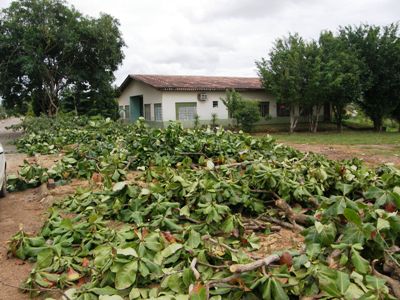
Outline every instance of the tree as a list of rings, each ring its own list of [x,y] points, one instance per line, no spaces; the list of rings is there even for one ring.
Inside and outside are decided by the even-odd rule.
[[[365,65],[362,71],[362,82],[363,96],[359,99],[358,103],[368,117],[372,119],[376,131],[381,131],[384,117],[389,117],[396,108],[400,97],[400,41],[398,24],[392,24],[384,27],[365,25],[354,27],[349,26],[340,29],[340,35],[345,38],[347,42],[358,55]]]
[[[393,110],[391,114],[391,118],[397,122],[398,124],[398,130],[400,133],[400,104],[398,104],[394,110]]]
[[[262,59],[256,63],[261,80],[267,92],[272,93],[276,98],[278,102],[282,102],[288,105],[290,110],[290,132],[293,132],[297,125],[299,117],[303,108],[300,104],[305,103],[309,103],[306,98],[311,95],[308,86],[310,71],[310,65],[307,61],[307,46],[304,40],[298,34],[292,35],[290,34],[288,38],[278,39],[269,54],[269,59]]]
[[[261,116],[259,106],[259,102],[247,99],[243,99],[239,93],[234,90],[226,90],[226,97],[221,99],[224,104],[227,108],[229,117],[236,120],[236,125],[244,130],[249,132],[254,128],[254,124],[260,120]]]
[[[311,41],[305,45],[305,61],[303,67],[304,71],[303,72],[304,79],[305,84],[304,89],[304,96],[301,100],[301,107],[303,111],[308,113],[309,123],[311,132],[317,132],[319,121],[320,114],[323,107],[324,106],[323,95],[321,88],[321,52],[319,46],[316,41]]]
[[[226,107],[228,111],[228,114],[229,118],[232,118],[236,120],[236,126],[238,126],[238,120],[235,119],[235,115],[240,106],[243,101],[242,96],[237,92],[233,89],[231,90],[227,90],[226,93],[225,98],[220,98],[223,103]]]
[[[342,125],[345,113],[346,106],[353,102],[361,98],[361,70],[363,66],[356,53],[350,49],[344,37],[342,36],[334,36],[331,31],[321,32],[319,39],[319,44],[321,61],[320,78],[320,86],[319,90],[322,98],[332,106],[338,130],[342,132]]]
[[[63,106],[63,101],[74,99],[76,112],[83,111],[88,107],[98,105],[108,111],[107,102],[113,103],[113,96],[111,84],[114,79],[113,73],[122,61],[123,57],[122,49],[124,42],[118,27],[118,21],[105,13],[98,18],[92,18],[84,16],[72,7],[68,7],[64,0],[22,0],[12,2],[8,8],[2,10],[0,14],[0,95],[3,99],[6,107],[22,110],[26,109],[28,103],[32,103],[36,114],[43,112],[51,116],[56,115],[61,107],[70,107],[67,105]]]

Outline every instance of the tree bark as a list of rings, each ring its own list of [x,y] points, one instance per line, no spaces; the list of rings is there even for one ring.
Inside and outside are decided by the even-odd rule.
[[[316,112],[315,110],[315,118],[313,130],[313,133],[316,133],[318,129],[319,119],[320,113],[323,106],[321,105],[316,105],[315,108]]]
[[[377,117],[373,119],[374,129],[375,131],[380,132],[382,131],[383,124],[382,119],[381,117]]]
[[[290,134],[294,133],[294,131],[297,125],[298,121],[298,116],[296,114],[295,110],[296,106],[293,104],[291,104],[290,107]]]

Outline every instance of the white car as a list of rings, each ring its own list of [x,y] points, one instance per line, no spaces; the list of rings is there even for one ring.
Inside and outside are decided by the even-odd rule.
[[[6,195],[7,189],[6,167],[6,161],[5,157],[4,150],[3,146],[0,143],[0,187],[1,185],[0,193],[0,197],[4,197]]]

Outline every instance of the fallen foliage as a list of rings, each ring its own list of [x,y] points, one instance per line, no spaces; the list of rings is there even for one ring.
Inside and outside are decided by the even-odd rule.
[[[22,231],[14,236],[9,245],[9,255],[37,262],[24,286],[33,295],[51,289],[62,289],[66,299],[312,299],[396,299],[398,293],[400,252],[398,247],[400,230],[400,171],[387,165],[371,171],[358,160],[332,161],[318,155],[302,153],[274,142],[271,137],[257,139],[242,133],[207,129],[185,130],[175,123],[163,130],[147,128],[142,120],[133,125],[125,125],[106,120],[80,120],[71,125],[71,120],[39,120],[40,125],[25,124],[26,135],[18,141],[19,150],[32,154],[64,151],[64,157],[52,168],[46,169],[28,163],[22,167],[18,177],[9,179],[9,186],[18,189],[20,182],[33,186],[51,179],[60,184],[72,178],[86,178],[102,188],[78,188],[75,194],[53,205],[48,219],[39,233],[33,237]],[[261,237],[279,231],[283,226],[304,235],[304,246],[263,254]],[[129,171],[136,171],[135,180],[128,180]],[[49,123],[56,127],[57,131],[47,128]]]

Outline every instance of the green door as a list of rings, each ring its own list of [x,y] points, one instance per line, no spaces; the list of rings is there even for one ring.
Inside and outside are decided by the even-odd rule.
[[[143,97],[142,95],[140,96],[136,96],[130,97],[130,119],[131,121],[135,121],[139,119],[139,117],[143,116]]]

